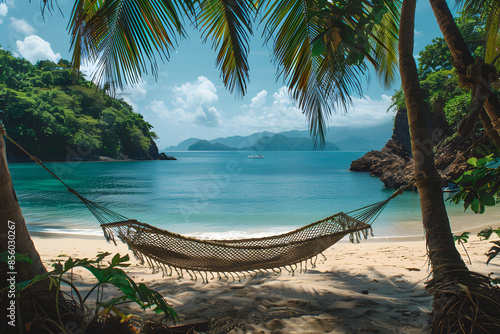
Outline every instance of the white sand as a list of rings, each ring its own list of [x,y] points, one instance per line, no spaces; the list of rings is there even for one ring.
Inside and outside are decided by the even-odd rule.
[[[428,333],[430,329],[432,297],[426,294],[424,286],[429,274],[424,240],[395,239],[390,241],[373,239],[357,244],[342,242],[325,251],[326,260],[318,259],[316,268],[293,276],[285,271],[279,276],[269,274],[243,279],[239,282],[212,280],[205,284],[199,278],[196,283],[188,278],[164,277],[160,274],[152,274],[150,269],[132,259],[132,266],[126,270],[136,282],[145,282],[150,287],[162,293],[178,314],[182,323],[210,320],[213,325],[219,326],[218,333],[343,333]],[[112,253],[131,254],[125,245],[121,244],[117,247],[107,243],[102,239],[51,235],[47,237],[34,236],[34,242],[44,262],[49,269],[51,263],[68,257],[94,257],[98,251],[107,251]],[[473,236],[466,246],[472,261],[471,269],[486,274],[492,272],[500,277],[500,265],[493,263],[486,267],[484,254],[491,246]],[[91,282],[91,274],[81,270],[74,276],[83,292],[89,285],[80,282]],[[126,312],[139,314],[143,316],[151,316],[151,312],[144,313],[131,303]],[[119,294],[114,287],[106,287],[106,295],[111,296]],[[468,261],[462,248],[463,257]]]

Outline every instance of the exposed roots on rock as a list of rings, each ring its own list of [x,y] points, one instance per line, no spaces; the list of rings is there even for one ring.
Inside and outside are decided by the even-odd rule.
[[[492,284],[491,279],[483,275],[469,271],[455,271],[448,274],[432,279],[427,285],[427,289],[434,294],[433,326],[432,331],[433,334],[448,333],[500,333],[500,288]]]

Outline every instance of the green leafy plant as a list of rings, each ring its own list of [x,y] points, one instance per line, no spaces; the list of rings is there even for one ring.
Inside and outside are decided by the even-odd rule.
[[[469,263],[473,263],[472,262],[468,253],[465,247],[465,243],[469,242],[468,241],[470,232],[464,232],[460,235],[458,236],[454,235],[453,237],[455,242],[456,241],[458,245],[462,245],[463,248],[469,260]]]
[[[473,212],[478,213],[484,213],[486,206],[493,206],[497,203],[500,187],[500,159],[493,158],[493,154],[481,159],[471,158],[467,161],[473,168],[466,172],[455,181],[461,189],[450,199],[457,204],[463,201],[465,210],[470,207]]]
[[[490,241],[494,244],[486,254],[488,258],[487,263],[487,264],[499,254],[500,254],[500,241]],[[478,237],[479,236],[481,240],[489,240],[489,239],[493,234],[493,233],[500,237],[500,226],[498,229],[494,230],[490,227],[485,229],[478,233]],[[500,279],[496,278],[497,282],[496,284],[500,284]]]
[[[129,321],[130,317],[120,311],[116,306],[128,302],[134,302],[144,310],[152,308],[156,313],[163,314],[166,321],[172,320],[176,322],[178,318],[175,312],[158,292],[148,288],[144,283],[136,284],[121,268],[129,267],[129,256],[114,255],[107,265],[103,265],[103,260],[111,254],[107,253],[99,253],[93,261],[87,258],[77,259],[68,258],[64,263],[53,263],[53,270],[42,275],[38,275],[29,280],[15,284],[20,297],[25,289],[43,280],[50,280],[50,287],[56,289],[56,301],[57,319],[42,319],[58,328],[62,333],[66,333],[66,328],[59,310],[60,306],[61,286],[64,284],[70,287],[82,314],[85,314],[86,302],[91,295],[96,292],[95,310],[90,320],[82,321],[79,333],[84,333],[90,323],[106,318],[113,314],[121,318],[121,322]],[[73,283],[63,276],[77,267],[86,268],[98,280],[84,297]],[[103,301],[103,288],[105,284],[111,284],[120,290],[123,295]]]

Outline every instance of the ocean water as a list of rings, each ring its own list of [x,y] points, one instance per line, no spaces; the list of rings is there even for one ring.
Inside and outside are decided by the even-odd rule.
[[[209,238],[263,236],[289,231],[334,214],[340,211],[347,212],[386,199],[394,191],[384,188],[379,179],[366,173],[348,172],[351,161],[362,156],[365,152],[261,152],[267,159],[247,159],[248,152],[175,152],[177,161],[78,162],[64,163],[47,163],[48,167],[83,196],[127,217],[178,233]],[[94,234],[101,234],[98,222],[80,201],[41,167],[34,164],[10,164],[17,195],[30,231],[39,232]],[[373,225],[373,230],[376,237],[423,235],[418,195],[410,191],[391,201]],[[496,208],[488,208],[486,215],[475,215],[470,212],[462,212],[464,207],[446,202],[454,230],[461,230],[484,225],[497,223],[500,211]]]

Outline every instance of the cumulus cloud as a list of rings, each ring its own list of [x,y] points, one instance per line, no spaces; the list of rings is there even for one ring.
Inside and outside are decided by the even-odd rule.
[[[189,123],[209,127],[214,127],[219,125],[222,117],[220,112],[214,106],[218,100],[217,91],[214,84],[206,77],[200,76],[195,82],[187,82],[179,86],[175,86],[173,89],[174,96],[172,102],[174,107],[170,108],[162,101],[153,100],[148,107],[159,116],[175,123]]]
[[[306,118],[302,111],[296,107],[294,103],[289,96],[287,87],[282,87],[272,95],[272,103],[267,105],[262,105],[261,108],[250,108],[246,106],[241,109],[244,111],[243,115],[233,117],[230,121],[231,128],[235,128],[241,133],[249,133],[266,130],[273,132],[277,132],[295,129],[306,129],[308,125]],[[331,116],[329,126],[340,126],[365,127],[378,125],[392,120],[393,114],[386,111],[391,102],[390,96],[383,95],[378,99],[372,99],[368,97],[360,98],[352,98],[353,104],[348,109],[347,113],[338,113]],[[252,101],[251,106],[256,98],[258,95]]]
[[[414,37],[419,37],[424,36],[424,35],[423,31],[417,31],[415,28],[414,33]]]
[[[267,92],[266,90],[261,90],[263,91],[259,92],[256,96],[251,99],[251,102],[250,107],[253,109],[263,108],[266,102]]]
[[[377,101],[368,97],[358,98],[352,98],[353,104],[348,110],[347,113],[334,115],[332,118],[331,124],[337,126],[365,127],[378,125],[392,120],[393,114],[394,113],[386,112],[391,103],[391,97],[384,94]]]
[[[4,17],[6,16],[8,12],[8,8],[6,4],[4,3],[0,3],[0,17]]]
[[[252,99],[249,110],[242,115],[234,117],[230,122],[231,127],[237,129],[242,133],[248,133],[266,130],[276,132],[294,129],[303,129],[307,127],[304,116],[301,111],[296,107],[289,97],[287,88],[283,87],[274,93],[271,106],[266,106],[266,101],[267,91],[263,90]]]
[[[23,19],[17,19],[11,16],[10,21],[10,27],[14,29],[17,32],[24,35],[32,35],[35,31],[35,29]]]
[[[117,95],[121,97],[136,110],[138,109],[137,101],[138,102],[144,100],[147,94],[147,85],[146,81],[142,80],[140,82],[133,86],[127,88],[122,91],[121,90],[117,91]]]
[[[49,43],[40,37],[36,35],[31,35],[24,38],[24,41],[16,41],[17,48],[19,52],[25,59],[29,60],[33,64],[40,60],[50,60],[56,62],[60,60],[62,56],[58,53],[54,53]]]

